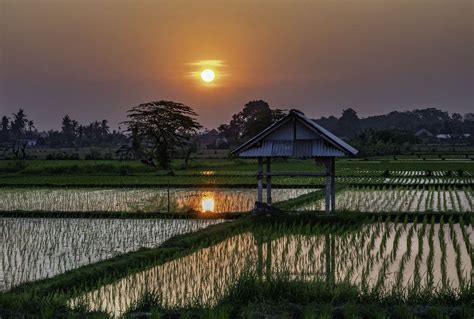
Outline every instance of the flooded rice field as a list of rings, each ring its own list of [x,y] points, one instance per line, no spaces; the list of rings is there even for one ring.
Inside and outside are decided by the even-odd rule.
[[[193,210],[198,211],[209,211],[218,213],[229,212],[241,212],[248,211],[254,208],[256,197],[256,189],[170,189],[142,189],[27,189],[0,189],[0,211],[28,211],[87,212],[91,211],[124,212],[151,212],[164,211],[177,212]],[[272,189],[272,197],[274,202],[282,201],[306,194],[316,190],[309,188],[307,189]]]
[[[367,212],[425,212],[429,211],[436,212],[474,212],[474,193],[472,188],[458,189],[431,189],[427,190],[417,189],[385,189],[378,187],[369,187],[364,189],[358,188],[341,191],[336,196],[336,210],[356,211]],[[307,204],[297,209],[299,210],[324,210],[325,205],[324,200],[320,200],[313,203]]]
[[[164,304],[171,307],[189,305],[195,303],[210,305],[216,304],[226,293],[240,276],[247,272],[254,272],[264,279],[270,276],[289,276],[293,279],[323,281],[331,278],[336,282],[348,282],[364,289],[378,291],[381,295],[395,290],[402,294],[409,290],[428,289],[433,292],[445,289],[458,290],[470,283],[473,264],[469,253],[472,248],[472,226],[451,222],[434,223],[425,219],[421,222],[407,223],[380,222],[349,229],[339,226],[330,233],[325,231],[323,226],[294,226],[278,225],[272,228],[258,228],[235,235],[213,246],[201,249],[188,255],[128,276],[71,300],[69,304],[73,307],[83,303],[93,310],[104,311],[117,318],[138,301],[147,292],[158,294]]]
[[[69,218],[65,219],[15,218],[0,218],[0,291],[7,290],[21,283],[47,278],[78,267],[103,260],[144,247],[152,248],[156,247],[171,237],[180,234],[191,232],[219,222],[219,220],[164,220],[148,219],[144,220],[130,219],[99,219],[93,218],[83,219]]]

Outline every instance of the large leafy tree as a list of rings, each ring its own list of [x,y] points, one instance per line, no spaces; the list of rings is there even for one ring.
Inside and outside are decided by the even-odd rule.
[[[262,100],[256,100],[246,103],[242,111],[232,116],[232,119],[229,124],[223,124],[217,129],[228,139],[231,144],[234,144],[250,138],[262,131],[272,124],[274,122],[284,116],[283,111],[278,109],[271,109],[268,103]]]
[[[128,116],[129,120],[125,122],[131,135],[132,133],[134,151],[140,156],[145,163],[155,166],[157,165],[164,169],[170,169],[171,159],[180,151],[189,148],[191,138],[202,127],[195,118],[197,115],[192,108],[184,104],[171,101],[162,100],[141,104],[128,111]]]
[[[344,109],[342,115],[339,119],[337,125],[337,129],[338,129],[337,133],[342,136],[348,137],[352,137],[358,134],[361,130],[359,118],[356,111],[351,108],[347,108],[349,109]]]

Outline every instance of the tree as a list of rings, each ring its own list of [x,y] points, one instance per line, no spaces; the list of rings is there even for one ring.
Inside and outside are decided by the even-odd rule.
[[[155,166],[158,164],[162,169],[170,169],[171,160],[176,153],[176,151],[188,148],[190,138],[202,127],[195,118],[197,115],[192,108],[184,104],[171,101],[162,100],[141,104],[128,111],[128,116],[129,120],[125,122],[128,132],[132,133],[134,140],[134,146],[145,163]]]
[[[284,116],[283,111],[278,109],[272,110],[267,102],[260,100],[256,100],[254,101],[250,101],[246,103],[242,111],[232,116],[232,119],[229,124],[224,124],[218,127],[218,129],[225,138],[232,144],[248,139],[262,131],[276,121]]]
[[[64,142],[65,145],[70,146],[74,145],[74,141],[76,138],[77,125],[78,125],[77,121],[71,119],[69,115],[66,114],[62,120],[61,132],[63,136]]]
[[[30,124],[33,126],[33,122],[28,121],[27,117],[22,108],[20,108],[18,112],[13,114],[13,119],[11,123],[11,128],[12,138],[11,142],[12,152],[16,159],[20,159],[20,151],[21,153],[21,159],[26,159],[26,149],[28,144],[20,139],[25,132],[26,127]]]
[[[24,133],[26,127],[28,123],[28,120],[26,115],[23,110],[23,109],[20,108],[18,112],[11,115],[13,115],[13,119],[11,123],[11,130],[14,136],[17,138]]]
[[[31,120],[29,120],[27,123],[28,128],[28,132],[30,132],[30,134],[35,127],[34,124],[35,123]]]
[[[1,142],[7,142],[9,138],[9,132],[10,124],[9,119],[7,116],[3,116],[1,122],[0,141]]]
[[[338,133],[346,137],[352,137],[359,133],[361,128],[360,125],[359,119],[356,111],[351,108],[350,108],[343,110],[342,116],[339,118],[337,128],[338,126]]]
[[[9,128],[9,118],[7,116],[3,116],[1,122],[2,133],[3,132],[7,132]]]

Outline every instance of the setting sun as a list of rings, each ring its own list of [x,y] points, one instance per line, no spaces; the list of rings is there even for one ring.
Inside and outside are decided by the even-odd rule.
[[[213,81],[215,78],[215,74],[213,70],[209,69],[206,69],[202,71],[200,75],[201,75],[201,79],[205,82],[209,83]]]

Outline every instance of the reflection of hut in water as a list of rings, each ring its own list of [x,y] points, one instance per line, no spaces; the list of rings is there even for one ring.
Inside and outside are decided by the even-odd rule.
[[[74,307],[84,302],[91,310],[105,311],[117,317],[139,301],[147,291],[159,294],[164,304],[171,307],[181,307],[197,303],[210,306],[215,305],[243,274],[256,273],[263,279],[280,274],[297,280],[318,282],[325,281],[332,286],[342,282],[369,289],[379,286],[381,294],[390,293],[397,287],[405,291],[417,283],[421,289],[431,289],[435,292],[444,289],[458,289],[462,283],[470,281],[472,268],[468,246],[459,244],[459,253],[455,252],[453,241],[447,241],[447,247],[443,248],[438,244],[432,247],[434,268],[430,270],[426,262],[416,266],[415,260],[422,254],[424,261],[430,253],[425,247],[414,244],[408,250],[408,242],[417,242],[420,237],[426,243],[433,230],[436,238],[445,231],[450,232],[441,236],[454,236],[459,242],[463,242],[463,231],[460,224],[445,225],[444,230],[438,225],[428,224],[421,228],[415,223],[395,223],[380,222],[369,224],[352,224],[338,228],[335,233],[328,235],[324,226],[316,226],[310,230],[305,226],[283,226],[275,232],[276,228],[240,229],[222,241],[201,249],[129,275],[70,300],[69,304]],[[440,270],[443,259],[443,250],[447,251],[447,259],[452,261],[459,257],[464,268],[462,272],[458,273],[454,262],[447,262],[445,273]],[[430,287],[428,281],[416,282],[416,277],[421,278],[430,272],[434,282],[445,283],[436,287]]]
[[[318,176],[325,177],[326,204],[325,209],[327,213],[335,210],[335,158],[347,155],[355,155],[358,151],[330,132],[325,129],[298,110],[291,110],[287,115],[236,149],[232,153],[244,158],[258,158],[258,169],[257,176],[258,182],[257,209],[262,210],[270,207],[272,203],[271,188],[271,176]],[[314,158],[317,163],[324,164],[326,172],[271,172],[271,158],[287,158],[289,157],[302,159],[307,158]],[[263,202],[263,180],[266,176],[266,206]],[[263,158],[266,162],[266,171],[263,170]]]

